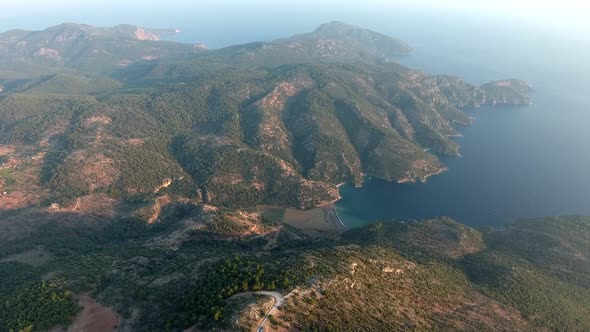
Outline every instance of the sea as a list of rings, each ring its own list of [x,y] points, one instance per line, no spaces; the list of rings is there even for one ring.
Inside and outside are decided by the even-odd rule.
[[[549,29],[529,22],[458,16],[429,31],[407,32],[404,39],[414,46],[416,53],[400,59],[401,64],[433,74],[454,74],[473,84],[481,84],[493,80],[508,78],[521,78],[533,85],[533,105],[528,107],[484,107],[465,111],[476,119],[472,126],[459,128],[462,137],[456,139],[461,146],[461,157],[439,157],[449,170],[442,174],[429,178],[426,183],[400,184],[367,178],[362,187],[343,185],[340,190],[342,198],[336,205],[339,216],[348,227],[357,227],[379,220],[415,220],[446,216],[473,227],[502,227],[520,218],[530,218],[564,215],[590,215],[590,42],[574,30]]]
[[[214,4],[198,1],[188,7],[175,6],[173,1],[161,2],[153,1],[150,5],[114,10],[110,8],[68,7],[45,12],[43,17],[12,14],[0,22],[0,31],[12,28],[41,28],[66,21],[105,26],[123,23],[162,28],[180,28],[183,32],[167,38],[180,42],[203,43],[213,48],[261,40],[270,40],[313,30],[321,23],[338,20],[372,29],[405,40],[416,50],[414,54],[397,58],[399,62],[409,67],[431,74],[451,74],[477,85],[493,80],[508,78],[524,79],[534,86],[533,105],[526,107],[485,107],[465,111],[476,119],[472,126],[459,128],[462,157],[439,157],[449,169],[445,173],[429,178],[426,183],[404,184],[391,183],[367,177],[361,187],[346,185],[340,187],[342,199],[336,203],[337,212],[344,223],[351,228],[379,220],[409,220],[448,216],[473,227],[501,227],[520,218],[579,214],[590,215],[590,34],[575,27],[522,18],[515,12],[511,16],[426,7],[392,6],[384,7],[365,5],[360,2],[354,5],[332,2],[302,5],[261,2],[221,2]]]

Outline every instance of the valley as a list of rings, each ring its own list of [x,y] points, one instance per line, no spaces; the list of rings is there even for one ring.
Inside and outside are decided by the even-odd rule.
[[[128,25],[103,28],[67,23],[40,31],[13,30],[0,34],[0,326],[0,331],[83,330],[149,331],[220,330],[264,331],[407,330],[588,330],[590,326],[585,310],[590,304],[588,288],[590,220],[580,216],[519,220],[501,229],[474,229],[445,217],[415,221],[384,220],[349,230],[333,203],[340,199],[339,184],[361,185],[365,175],[394,183],[422,182],[447,170],[441,156],[460,156],[456,125],[470,125],[473,120],[463,109],[484,106],[530,106],[532,87],[523,80],[504,79],[477,86],[450,75],[432,75],[400,65],[395,58],[414,51],[409,44],[383,34],[340,22],[330,22],[311,32],[281,39],[209,50],[199,45],[160,41],[156,31]]]

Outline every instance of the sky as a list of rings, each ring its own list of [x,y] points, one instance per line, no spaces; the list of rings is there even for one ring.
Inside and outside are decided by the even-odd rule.
[[[14,1],[0,0],[0,19],[11,19],[30,14],[50,13],[54,15],[67,9],[96,10],[107,12],[109,8],[125,7],[145,10],[150,7],[168,9],[175,7],[191,7],[206,10],[217,8],[229,9],[243,7],[266,7],[270,8],[280,6],[286,7],[295,6],[312,6],[363,7],[373,6],[377,7],[407,5],[418,5],[441,8],[467,10],[505,15],[511,15],[541,20],[547,20],[570,24],[574,22],[578,24],[585,24],[587,13],[590,12],[590,2],[586,0],[437,0],[362,0],[356,1],[334,0],[300,0],[296,1],[254,0],[247,1],[241,0],[92,0],[24,0]]]
[[[16,1],[0,0],[0,31],[16,28],[27,29],[41,29],[64,22],[85,23],[98,26],[109,26],[122,23],[134,24],[149,27],[182,27],[191,26],[202,30],[203,34],[211,35],[211,31],[215,31],[215,41],[218,47],[233,43],[250,41],[236,37],[240,31],[268,39],[308,30],[327,20],[342,20],[372,28],[371,23],[384,22],[420,15],[426,9],[434,18],[465,17],[497,17],[528,22],[547,28],[562,28],[580,35],[590,35],[590,21],[586,16],[590,11],[590,1],[586,0],[382,0],[359,0],[355,1],[339,0],[224,0],[22,0]],[[224,34],[233,36],[224,38]]]
[[[504,15],[529,19],[544,22],[548,22],[556,24],[571,24],[581,26],[588,26],[588,13],[590,10],[590,3],[586,0],[495,0],[444,0],[440,1],[432,0],[415,0],[411,2],[425,5],[461,9],[495,14],[500,16]]]

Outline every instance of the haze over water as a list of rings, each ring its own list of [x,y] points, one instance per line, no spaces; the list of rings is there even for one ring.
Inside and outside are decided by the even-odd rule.
[[[346,185],[341,188],[343,199],[336,204],[340,215],[346,224],[352,227],[380,219],[419,219],[440,216],[450,216],[461,222],[475,226],[496,226],[524,217],[576,214],[590,215],[590,72],[588,64],[588,41],[576,40],[575,32],[569,35],[562,32],[539,31],[525,25],[497,25],[493,31],[473,20],[467,19],[436,30],[436,38],[429,38],[427,34],[409,36],[405,39],[416,47],[416,54],[403,58],[401,62],[409,67],[421,69],[429,73],[445,73],[457,75],[472,83],[480,84],[492,80],[507,78],[523,78],[534,86],[533,107],[485,108],[467,111],[477,119],[472,126],[459,129],[463,136],[456,140],[461,144],[463,158],[442,157],[449,171],[441,175],[430,178],[426,184],[397,184],[369,179],[361,189]]]

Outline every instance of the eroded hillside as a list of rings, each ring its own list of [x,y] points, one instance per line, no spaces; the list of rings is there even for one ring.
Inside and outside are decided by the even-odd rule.
[[[87,84],[98,89],[96,95],[69,76],[52,77],[21,91],[7,94],[0,101],[0,141],[25,149],[32,149],[42,154],[41,184],[52,191],[45,199],[58,203],[94,193],[106,193],[117,199],[152,200],[160,184],[171,179],[171,186],[163,192],[220,206],[243,207],[265,204],[308,208],[338,199],[336,185],[342,182],[361,183],[363,174],[398,182],[424,181],[430,176],[446,169],[431,152],[457,155],[460,147],[450,138],[456,134],[453,124],[468,124],[473,120],[462,112],[461,108],[493,102],[504,103],[480,89],[448,76],[434,77],[397,67],[352,66],[335,64],[315,65],[302,64],[271,69],[246,70],[237,68],[221,72],[214,78],[141,87],[143,81],[135,82],[137,86],[105,85],[102,90],[94,83]],[[514,90],[523,100],[529,98]],[[69,86],[76,86],[76,90],[68,92]]]

